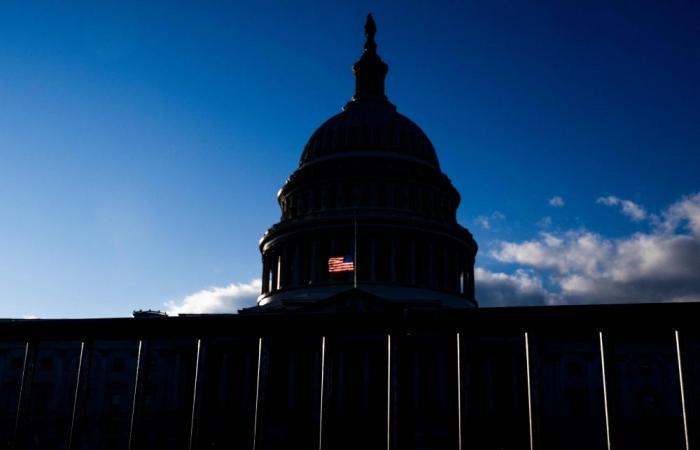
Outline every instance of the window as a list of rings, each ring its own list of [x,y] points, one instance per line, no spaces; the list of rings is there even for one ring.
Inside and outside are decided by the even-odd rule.
[[[408,242],[403,239],[396,238],[394,241],[396,250],[394,254],[396,271],[396,281],[402,283],[407,283],[409,280],[410,256],[410,247]]]
[[[389,280],[389,260],[390,248],[389,250],[387,239],[381,236],[378,236],[375,242],[375,280],[385,282]]]

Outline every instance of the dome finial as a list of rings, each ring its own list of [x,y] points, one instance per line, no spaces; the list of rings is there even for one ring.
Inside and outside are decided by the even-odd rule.
[[[356,83],[355,94],[345,107],[347,108],[359,103],[364,104],[372,103],[386,105],[395,108],[388,100],[385,94],[384,81],[386,75],[388,71],[388,66],[381,60],[376,51],[377,46],[374,38],[377,30],[375,22],[371,13],[367,17],[364,27],[366,39],[364,46],[364,51],[359,61],[353,65],[353,72],[355,76]]]
[[[376,26],[375,22],[371,13],[369,13],[367,17],[366,22],[364,26],[366,40],[364,48],[365,52],[369,51],[374,53],[376,50],[376,44],[374,40],[374,37],[376,33]]]

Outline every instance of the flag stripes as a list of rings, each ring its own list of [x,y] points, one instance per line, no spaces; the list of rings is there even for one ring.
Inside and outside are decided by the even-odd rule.
[[[333,257],[329,258],[328,263],[328,271],[331,273],[343,272],[354,271],[354,265],[353,258],[350,254],[345,256],[341,256]]]

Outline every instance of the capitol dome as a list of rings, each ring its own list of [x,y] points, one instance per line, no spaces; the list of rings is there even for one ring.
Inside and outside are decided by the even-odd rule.
[[[376,27],[370,14],[365,27],[366,41],[362,57],[353,66],[355,93],[340,113],[327,120],[313,134],[303,149],[299,164],[280,190],[277,197],[281,212],[280,221],[268,229],[260,242],[263,267],[261,296],[257,299],[260,309],[266,311],[318,308],[341,298],[345,305],[367,307],[367,302],[403,308],[460,308],[477,306],[474,296],[474,261],[478,246],[469,231],[457,223],[456,214],[461,198],[449,179],[441,170],[433,145],[419,126],[397,111],[384,93],[384,82],[388,67],[377,54],[375,39]]]
[[[401,158],[419,161],[439,169],[439,163],[433,145],[423,131],[412,121],[396,111],[392,104],[380,105],[370,103],[349,104],[344,111],[332,117],[320,126],[313,134],[306,145],[300,159],[300,166],[329,158],[354,157],[359,155]]]

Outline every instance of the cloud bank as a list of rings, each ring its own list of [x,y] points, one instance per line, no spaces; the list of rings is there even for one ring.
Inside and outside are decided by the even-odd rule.
[[[169,315],[182,314],[201,314],[234,313],[243,308],[254,306],[261,289],[261,279],[256,279],[246,283],[233,283],[225,287],[213,287],[196,292],[187,296],[180,301],[170,301],[165,303],[166,310]]]
[[[669,206],[658,216],[628,206],[628,211],[638,211],[625,213],[625,202],[634,203],[611,196],[601,198],[596,202],[621,207],[621,212],[627,215],[650,218],[650,231],[633,233],[625,237],[613,239],[583,228],[558,231],[541,230],[534,238],[522,241],[499,241],[485,257],[513,266],[511,271],[491,271],[482,267],[475,268],[476,296],[481,306],[509,306],[604,303],[687,301],[700,301],[700,192],[683,198]],[[234,313],[243,308],[254,306],[261,287],[261,279],[256,279],[246,283],[233,283],[225,287],[213,287],[196,292],[179,301],[172,301],[165,304],[168,314]],[[489,219],[501,220],[504,216],[495,212]]]
[[[700,193],[683,198],[666,209],[656,221],[651,231],[644,233],[639,232],[623,238],[611,239],[585,229],[570,230],[559,232],[540,232],[536,238],[520,242],[499,242],[489,256],[500,262],[513,264],[520,267],[513,275],[477,271],[476,281],[487,284],[479,291],[482,296],[478,298],[484,306],[508,304],[603,303],[682,301],[700,300]],[[597,202],[622,206],[622,212],[633,217],[647,217],[646,211],[630,206],[625,213],[625,201],[612,196]],[[510,292],[512,302],[504,298],[504,292]]]

